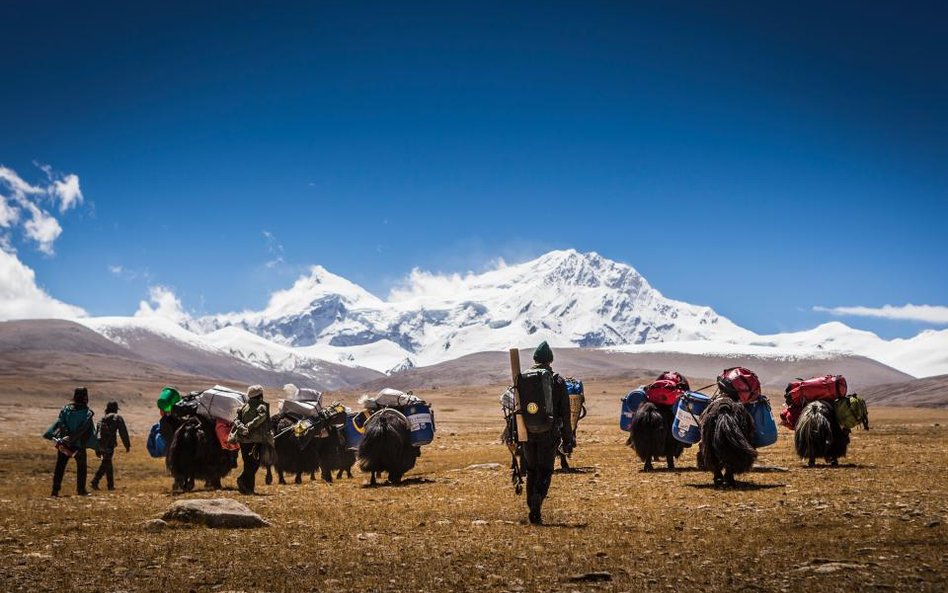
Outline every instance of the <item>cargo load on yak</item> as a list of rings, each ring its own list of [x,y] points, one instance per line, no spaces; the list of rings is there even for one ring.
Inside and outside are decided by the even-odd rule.
[[[719,391],[733,400],[746,404],[755,402],[761,396],[761,385],[759,379],[755,373],[743,367],[736,367],[725,369],[722,374],[717,377],[717,386]]]
[[[818,400],[827,400],[831,401],[846,396],[848,389],[846,379],[841,375],[825,375],[806,379],[799,378],[787,385],[785,395],[787,405],[795,405],[803,408],[807,403]]]
[[[247,401],[247,397],[244,393],[219,385],[215,386],[197,394],[198,413],[208,418],[224,420],[231,423],[236,417],[238,412]]]
[[[666,380],[671,381],[676,384],[678,389],[682,392],[686,392],[690,391],[690,385],[686,378],[680,373],[676,371],[664,371],[656,380]]]
[[[638,408],[647,398],[645,386],[641,386],[631,391],[621,399],[619,426],[621,430],[628,432],[632,431],[632,420]]]
[[[165,386],[157,399],[157,407],[164,413],[169,413],[174,405],[181,400],[181,394],[174,388],[169,386]]]
[[[289,399],[280,399],[278,405],[278,413],[299,419],[318,416],[321,410],[320,406],[314,402],[300,401]]]
[[[283,389],[285,396],[285,400],[288,400],[313,404],[318,408],[321,407],[322,392],[314,389],[306,388],[300,388],[293,384],[286,384]]]
[[[435,427],[434,413],[429,404],[409,391],[405,392],[388,388],[384,388],[376,396],[365,394],[359,398],[358,403],[368,411],[374,413],[384,409],[394,409],[404,415],[409,425],[409,441],[414,447],[419,447],[429,444],[434,439]]]
[[[851,429],[858,425],[862,425],[864,430],[869,430],[869,419],[866,401],[855,394],[838,398],[834,403],[834,407],[838,423],[842,429]]]
[[[364,394],[358,399],[358,403],[368,410],[375,411],[385,408],[401,408],[423,401],[410,391],[408,393],[394,389],[386,388],[381,390],[375,395]]]
[[[679,397],[685,392],[680,388],[677,380],[669,379],[659,379],[645,387],[646,397],[651,403],[670,406],[675,404]]]
[[[795,429],[803,410],[803,406],[791,405],[785,405],[781,413],[780,414],[781,424],[792,431]]]

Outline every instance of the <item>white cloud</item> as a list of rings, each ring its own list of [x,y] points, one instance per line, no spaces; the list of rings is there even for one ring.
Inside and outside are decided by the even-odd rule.
[[[112,274],[117,276],[121,276],[124,270],[123,266],[119,265],[108,265],[108,271]]]
[[[39,250],[48,255],[53,255],[53,244],[62,232],[62,228],[56,219],[51,216],[50,214],[31,203],[27,203],[27,209],[31,215],[24,225],[26,236],[34,240],[37,244]]]
[[[870,307],[860,306],[838,307],[829,308],[820,306],[813,307],[814,311],[823,312],[839,316],[852,316],[869,317],[896,320],[918,321],[935,324],[948,324],[948,306],[907,304],[902,306],[885,305],[881,307]]]
[[[52,255],[54,244],[63,231],[58,219],[44,208],[44,204],[53,203],[58,205],[59,212],[63,213],[81,203],[83,199],[78,175],[73,174],[59,175],[49,165],[36,164],[44,172],[50,181],[44,185],[34,185],[26,181],[15,171],[0,164],[0,227],[11,231],[4,235],[2,248],[6,251],[12,251],[14,232],[20,230],[27,239],[35,241],[39,250],[48,255]]]
[[[50,318],[73,318],[86,316],[86,312],[81,308],[66,304],[51,297],[36,284],[34,271],[23,263],[12,253],[0,249],[0,320]]]
[[[191,317],[184,310],[181,301],[170,288],[162,286],[151,286],[149,289],[149,299],[150,303],[145,301],[140,302],[138,311],[135,313],[135,317],[159,317],[171,320],[178,324],[188,321]]]
[[[18,222],[20,211],[5,196],[0,195],[0,227],[7,228]]]
[[[66,211],[72,207],[82,203],[83,197],[79,184],[79,179],[77,175],[73,174],[68,174],[62,179],[53,181],[53,192],[55,196],[59,198],[60,202],[59,208],[61,213]]]

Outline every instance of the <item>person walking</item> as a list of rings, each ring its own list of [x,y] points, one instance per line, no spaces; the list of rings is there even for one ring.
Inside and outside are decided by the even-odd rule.
[[[62,408],[57,419],[44,433],[43,438],[56,442],[57,456],[53,477],[51,496],[55,497],[59,495],[67,463],[71,457],[76,459],[77,483],[77,495],[87,496],[86,484],[87,474],[87,448],[96,448],[98,444],[95,433],[93,419],[94,414],[88,406],[89,396],[85,386],[74,389],[73,401]]]
[[[523,459],[526,472],[526,490],[530,524],[542,524],[542,506],[550,488],[558,445],[567,456],[575,446],[575,440],[570,421],[569,399],[565,379],[552,371],[553,352],[545,340],[536,349],[533,356],[535,365],[518,376],[517,383],[521,411],[529,438],[523,444]]]
[[[126,452],[130,452],[130,441],[126,424],[123,418],[118,413],[118,403],[114,401],[109,401],[106,406],[104,417],[98,423],[97,432],[99,443],[98,454],[102,459],[91,483],[93,490],[98,490],[101,479],[105,476],[108,490],[114,490],[114,476],[113,457],[120,436]]]
[[[234,422],[233,430],[240,447],[241,456],[243,464],[243,471],[237,479],[238,491],[243,494],[253,494],[255,490],[255,476],[260,464],[272,465],[275,460],[274,439],[271,428],[269,405],[263,398],[263,387],[259,385],[253,385],[247,389],[248,400],[240,409]]]

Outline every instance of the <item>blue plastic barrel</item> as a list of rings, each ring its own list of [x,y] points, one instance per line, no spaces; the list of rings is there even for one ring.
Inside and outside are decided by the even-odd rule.
[[[410,430],[409,437],[409,441],[413,446],[418,447],[429,444],[433,441],[435,431],[434,416],[430,407],[425,403],[417,403],[404,407],[402,410],[409,423]]]
[[[567,378],[565,381],[568,395],[579,394],[584,394],[584,386],[582,380],[578,380],[573,378]]]
[[[753,447],[758,448],[773,445],[777,440],[777,426],[773,417],[769,401],[765,396],[760,396],[758,401],[744,405],[753,418],[754,424]]]
[[[158,458],[165,456],[166,445],[160,431],[160,423],[155,423],[150,430],[146,445],[147,450],[151,457]]]
[[[346,441],[346,447],[350,450],[357,450],[364,434],[364,425],[371,414],[366,411],[362,411],[357,413],[351,413],[347,414],[347,418],[344,426],[344,433]]]
[[[709,403],[711,398],[699,392],[687,392],[678,399],[675,411],[675,418],[672,424],[672,434],[675,439],[686,444],[695,444],[700,441],[701,433],[698,419]]]
[[[639,388],[631,391],[621,400],[621,406],[619,424],[621,430],[630,432],[632,428],[632,420],[638,407],[646,400],[646,394],[643,386]]]

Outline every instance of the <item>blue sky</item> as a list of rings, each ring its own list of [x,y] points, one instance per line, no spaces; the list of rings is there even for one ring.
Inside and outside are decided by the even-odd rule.
[[[834,318],[813,306],[947,305],[948,199],[948,40],[942,30],[948,10],[940,3],[802,2],[783,5],[682,3],[301,3],[276,9],[253,3],[22,3],[7,8],[0,23],[4,74],[0,99],[0,163],[33,184],[48,180],[36,162],[80,178],[84,203],[57,215],[63,230],[49,256],[20,232],[10,231],[6,243],[50,295],[94,314],[132,314],[153,285],[171,286],[187,308],[202,314],[262,307],[271,291],[288,286],[310,264],[318,263],[382,296],[414,267],[449,272],[482,269],[497,257],[518,261],[567,246],[630,263],[667,296],[711,307],[758,333],[802,329]],[[847,317],[845,322],[888,336],[913,334],[929,324]]]

